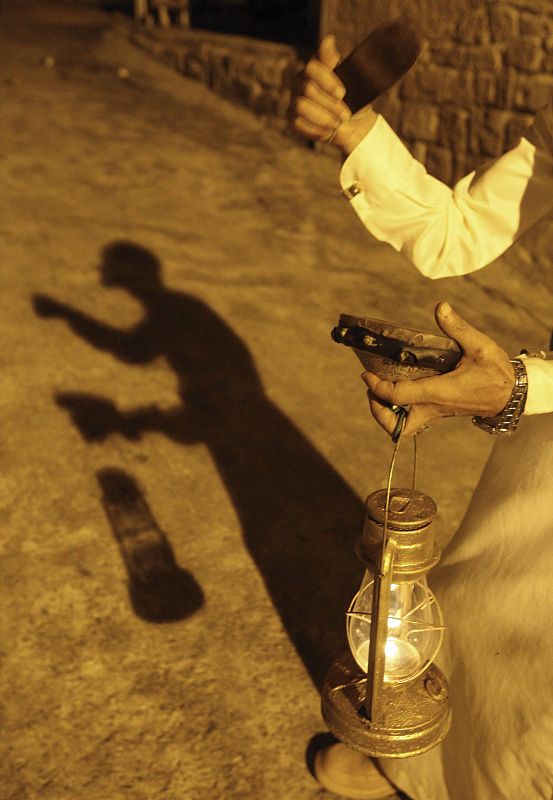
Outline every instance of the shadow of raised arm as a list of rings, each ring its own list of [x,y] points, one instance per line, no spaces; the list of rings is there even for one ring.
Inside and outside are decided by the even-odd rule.
[[[99,321],[82,312],[52,298],[46,295],[38,294],[33,296],[33,307],[38,315],[45,318],[57,318],[65,321],[74,332],[89,344],[98,349],[112,354],[122,361],[131,364],[142,364],[153,360],[157,354],[155,346],[149,333],[149,326],[147,322],[138,324],[129,330],[124,330]]]

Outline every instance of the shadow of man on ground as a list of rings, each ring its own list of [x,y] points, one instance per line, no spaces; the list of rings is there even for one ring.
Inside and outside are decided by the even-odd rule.
[[[242,524],[245,543],[265,582],[273,602],[290,637],[317,687],[336,654],[346,646],[344,613],[363,571],[353,552],[353,543],[363,521],[363,506],[359,498],[294,424],[266,396],[254,362],[245,344],[223,320],[200,299],[162,285],[160,263],[151,252],[130,242],[115,242],[104,248],[101,269],[103,286],[124,288],[144,305],[144,319],[127,331],[98,321],[62,303],[42,295],[33,298],[38,315],[64,320],[77,335],[99,350],[109,352],[127,364],[143,365],[162,355],[178,377],[181,403],[168,411],[152,406],[121,413],[110,399],[81,393],[59,393],[57,403],[68,411],[86,440],[100,441],[113,432],[133,440],[152,430],[182,444],[202,442],[208,447]]]

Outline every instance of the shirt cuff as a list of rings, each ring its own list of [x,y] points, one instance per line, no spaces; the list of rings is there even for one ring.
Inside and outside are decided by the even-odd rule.
[[[553,360],[546,360],[538,358],[523,356],[516,356],[525,362],[528,378],[528,392],[524,411],[525,415],[530,415],[553,412]]]
[[[407,171],[412,170],[414,160],[412,156],[382,116],[378,115],[375,124],[364,138],[354,149],[343,164],[340,175],[340,183],[343,191],[348,197],[348,190],[357,183],[365,197],[365,201],[373,206],[389,199],[389,195],[406,182]],[[353,198],[353,204],[360,201]]]

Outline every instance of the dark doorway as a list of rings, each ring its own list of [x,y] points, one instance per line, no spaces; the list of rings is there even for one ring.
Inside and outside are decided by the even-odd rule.
[[[317,47],[319,28],[320,0],[190,0],[190,21],[191,27],[250,37],[265,40],[289,44],[297,48],[300,53],[310,52]]]

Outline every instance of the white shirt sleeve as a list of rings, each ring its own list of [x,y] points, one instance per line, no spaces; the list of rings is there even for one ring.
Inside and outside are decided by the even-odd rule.
[[[422,274],[431,278],[449,277],[469,273],[482,268],[499,256],[525,231],[553,209],[553,107],[549,106],[537,115],[534,123],[516,147],[459,181],[452,189],[428,174],[424,168],[409,152],[383,118],[379,116],[373,128],[345,161],[340,176],[342,190],[351,196],[351,204],[365,226],[377,239],[387,242],[410,259]],[[529,377],[529,389],[526,414],[553,412],[553,362],[533,358],[526,360]]]

